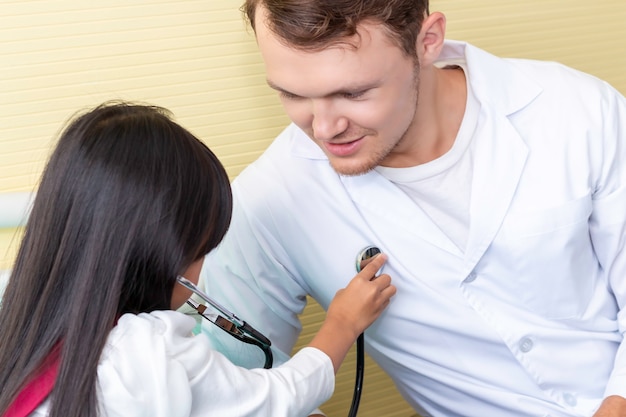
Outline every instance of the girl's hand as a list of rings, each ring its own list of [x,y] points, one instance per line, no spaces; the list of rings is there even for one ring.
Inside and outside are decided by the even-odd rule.
[[[389,303],[390,299],[396,292],[395,286],[391,285],[391,277],[385,273],[375,277],[376,272],[383,266],[387,259],[386,255],[380,254],[375,257],[351,280],[347,287],[337,292],[328,309],[325,320],[309,346],[317,348],[326,353],[331,359],[335,372],[337,372],[347,353],[357,338],[381,313]]]
[[[326,321],[332,320],[349,332],[356,339],[367,327],[373,323],[387,306],[391,298],[396,292],[395,286],[391,285],[391,278],[388,274],[375,275],[382,267],[387,260],[387,256],[381,253],[373,258],[350,282],[347,287],[338,291],[328,309]]]

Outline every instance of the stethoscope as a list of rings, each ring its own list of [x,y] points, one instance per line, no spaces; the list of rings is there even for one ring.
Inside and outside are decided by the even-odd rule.
[[[352,417],[356,416],[360,402],[364,376],[364,358],[365,354],[364,347],[364,335],[363,333],[358,336],[356,343],[356,365],[355,386],[350,410],[348,416]],[[375,246],[366,246],[357,256],[355,265],[357,273],[361,271],[375,256],[381,253],[381,250]],[[377,275],[379,275],[381,271],[379,269]]]
[[[190,298],[187,302],[198,314],[241,342],[254,345],[260,348],[265,356],[264,369],[272,368],[273,356],[271,348],[271,341],[265,336],[210,297],[191,282],[182,276],[178,276],[177,281],[208,304],[220,314],[208,310],[207,306]],[[356,365],[355,386],[350,410],[348,416],[353,417],[357,414],[361,396],[364,376],[364,333],[358,336],[356,343]],[[368,246],[357,255],[356,264],[357,273],[361,271],[374,257],[381,252],[377,246]]]

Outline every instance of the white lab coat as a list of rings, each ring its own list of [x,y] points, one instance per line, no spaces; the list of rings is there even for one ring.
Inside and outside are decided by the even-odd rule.
[[[196,322],[193,318],[174,311],[157,311],[150,314],[124,314],[109,336],[98,367],[99,400],[105,417],[180,417],[211,416],[228,417],[307,416],[310,411],[330,397],[334,388],[334,371],[331,359],[317,348],[304,348],[284,365],[270,370],[260,369],[249,370],[235,366],[221,354],[211,349],[205,337],[191,335]],[[35,411],[32,416],[48,416],[49,399]]]
[[[309,294],[326,308],[334,295],[355,273],[355,256],[365,245],[376,244],[390,257],[385,269],[399,290],[386,311],[366,332],[366,351],[389,373],[408,402],[425,416],[590,416],[605,395],[626,395],[626,346],[621,345],[626,325],[626,232],[626,100],[606,83],[554,63],[500,59],[465,43],[449,41],[444,47],[442,62],[465,61],[470,87],[480,106],[478,122],[468,151],[474,154],[468,242],[465,252],[458,249],[415,203],[376,171],[356,177],[341,177],[332,170],[322,151],[294,125],[289,126],[260,158],[234,180],[235,216],[225,241],[207,257],[201,276],[207,292],[249,321],[285,351],[290,351],[300,328],[298,317]]]

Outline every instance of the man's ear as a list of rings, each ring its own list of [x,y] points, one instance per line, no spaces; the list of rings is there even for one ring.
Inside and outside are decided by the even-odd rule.
[[[422,27],[416,41],[416,49],[420,65],[422,67],[430,65],[437,60],[442,49],[445,37],[446,21],[445,15],[440,12],[434,12],[425,17]]]

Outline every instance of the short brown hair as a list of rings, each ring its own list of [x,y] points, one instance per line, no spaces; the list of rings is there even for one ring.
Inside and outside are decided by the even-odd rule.
[[[416,57],[415,43],[425,16],[428,14],[428,0],[246,0],[241,9],[254,31],[257,7],[264,7],[268,16],[268,27],[280,38],[293,47],[304,50],[320,50],[332,44],[342,43],[348,38],[357,34],[357,26],[364,21],[380,23],[388,30],[390,39],[408,56]]]

